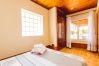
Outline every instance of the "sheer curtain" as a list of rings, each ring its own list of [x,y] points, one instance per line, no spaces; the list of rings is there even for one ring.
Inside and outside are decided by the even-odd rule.
[[[97,51],[97,41],[96,31],[96,27],[95,23],[96,25],[95,20],[95,12],[94,11],[90,11],[89,13],[88,20],[88,43],[87,50],[92,51]]]
[[[66,35],[67,33],[66,37],[67,39],[66,38],[67,41],[67,45],[66,43],[67,47],[71,48],[71,39],[70,35],[71,37],[70,33],[71,35],[70,30],[70,22],[72,22],[71,17],[67,17],[67,23],[66,21],[67,27],[67,31]]]
[[[97,7],[96,14],[97,26],[97,33],[98,39],[96,40],[99,40],[99,0],[98,0]],[[99,51],[99,41],[96,42],[98,43],[97,45],[98,53]]]

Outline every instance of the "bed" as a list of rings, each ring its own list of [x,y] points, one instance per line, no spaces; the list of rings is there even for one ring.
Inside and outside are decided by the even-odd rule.
[[[0,61],[0,66],[87,66],[87,65],[83,59],[84,58],[82,58],[78,56],[73,55],[66,53],[60,52],[55,50],[49,49],[47,49],[47,50],[44,54],[40,55],[33,54],[30,52],[25,53],[11,58],[4,60]]]

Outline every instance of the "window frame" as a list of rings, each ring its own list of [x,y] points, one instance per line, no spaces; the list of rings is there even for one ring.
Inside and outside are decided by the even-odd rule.
[[[87,32],[86,37],[84,35],[81,36],[80,34],[80,28],[82,27],[83,30],[86,27],[87,29],[86,30],[88,31],[88,25],[84,25],[84,26],[77,26],[76,24],[73,23],[70,23],[70,32],[71,34],[70,35],[71,35],[71,40],[87,40],[88,35],[87,34],[89,33]],[[76,36],[77,38],[75,38],[74,34],[71,33],[72,31],[74,31],[74,33],[78,34]],[[82,32],[82,30],[81,31]],[[82,37],[80,38],[80,37]],[[81,39],[81,38],[83,38]],[[77,30],[76,30],[77,29]],[[76,31],[76,32],[75,31]],[[85,38],[85,39],[84,38]]]
[[[43,16],[34,12],[24,9],[21,9],[21,13],[22,27],[22,36],[42,36],[43,34]]]

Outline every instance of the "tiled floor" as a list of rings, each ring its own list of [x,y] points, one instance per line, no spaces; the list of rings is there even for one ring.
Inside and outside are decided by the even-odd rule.
[[[77,48],[67,49],[69,48],[64,48],[61,50],[59,50],[63,52],[72,54],[80,56],[84,58],[88,65],[89,66],[99,66],[99,53],[93,53],[88,51],[84,49]]]

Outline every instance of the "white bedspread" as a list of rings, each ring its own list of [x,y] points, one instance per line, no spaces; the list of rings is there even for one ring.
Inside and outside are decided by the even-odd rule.
[[[16,61],[12,63],[16,64],[19,64],[21,66],[86,66],[88,65],[84,62],[83,58],[69,54],[64,53],[57,51],[49,49],[48,50],[45,54],[41,55],[36,55],[29,53],[31,52],[26,53],[16,56],[13,58],[11,59],[14,59],[10,62],[14,61]],[[1,63],[2,64],[1,66],[6,66],[7,65],[7,66],[13,66],[15,66],[10,64],[10,63],[8,63],[9,64],[11,65],[8,65],[7,64],[7,63],[5,65],[3,64],[2,63],[3,62],[5,61],[3,60],[4,61],[0,61]]]
[[[41,55],[36,55],[32,54],[29,52],[22,55],[20,56],[27,59],[32,62],[36,64],[39,64],[35,66],[86,66],[88,65],[84,62],[83,58],[82,58],[78,56],[73,55],[64,53],[57,51],[49,49],[48,50],[45,54]],[[18,55],[18,57],[19,57],[19,56]]]
[[[0,62],[0,66],[22,66],[19,62],[15,57],[10,58],[5,60],[3,60]]]
[[[24,64],[21,66],[57,66],[57,65],[53,63],[48,61],[48,60],[41,58],[35,55],[30,54],[30,52],[16,57],[20,62],[20,63]]]
[[[42,57],[50,61],[55,63],[56,64],[60,66],[87,66],[87,65],[83,59],[82,57],[81,59],[81,57],[69,54],[68,54],[61,52],[49,49],[48,52],[41,56],[39,57]]]

